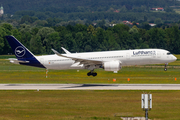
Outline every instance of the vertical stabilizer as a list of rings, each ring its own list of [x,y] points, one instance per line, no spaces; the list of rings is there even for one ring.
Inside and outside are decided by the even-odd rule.
[[[8,42],[12,49],[14,53],[18,60],[20,59],[33,58],[34,57],[33,53],[32,53],[21,43],[14,37],[12,36],[6,36],[6,38],[8,41]]]
[[[6,36],[6,38],[8,41],[8,42],[12,49],[16,57],[19,61],[28,61],[28,63],[20,62],[18,63],[20,64],[32,66],[39,67],[41,67],[45,68],[35,57],[33,53],[32,53],[21,43],[13,36]]]

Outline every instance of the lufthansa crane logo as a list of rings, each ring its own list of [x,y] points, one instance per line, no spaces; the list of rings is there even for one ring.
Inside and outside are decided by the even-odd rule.
[[[24,56],[26,52],[24,48],[22,46],[18,46],[15,50],[15,53],[17,57],[23,57]]]

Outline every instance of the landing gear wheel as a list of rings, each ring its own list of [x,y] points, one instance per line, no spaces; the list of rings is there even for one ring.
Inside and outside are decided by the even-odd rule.
[[[92,74],[93,77],[97,76],[97,73],[95,72],[89,72],[88,71],[87,76],[91,76]]]
[[[96,71],[95,73],[92,73],[93,78],[94,77],[97,76],[97,75]]]
[[[91,74],[91,72],[89,72],[88,71],[87,76],[90,76]]]
[[[166,64],[165,65],[164,71],[167,71],[167,67],[166,69],[168,63]]]

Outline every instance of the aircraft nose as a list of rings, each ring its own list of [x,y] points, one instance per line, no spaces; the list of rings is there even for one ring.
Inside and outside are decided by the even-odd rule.
[[[173,54],[173,60],[176,61],[177,59]]]

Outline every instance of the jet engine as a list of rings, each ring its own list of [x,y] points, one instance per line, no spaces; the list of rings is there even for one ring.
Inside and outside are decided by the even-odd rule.
[[[103,66],[105,71],[119,71],[121,68],[121,62],[119,61],[111,61],[107,62],[104,62]]]

